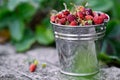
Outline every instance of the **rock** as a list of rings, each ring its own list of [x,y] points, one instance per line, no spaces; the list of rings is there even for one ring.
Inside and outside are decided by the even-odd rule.
[[[120,80],[120,69],[115,67],[110,67],[112,68],[107,68],[103,69],[102,78],[103,76],[102,80]]]
[[[4,45],[0,45],[0,80],[120,80],[120,69],[115,67],[101,69],[100,73],[97,74],[92,76],[82,77],[78,77],[68,76],[60,73],[59,70],[58,66],[59,64],[57,52],[55,48],[47,48],[39,47],[24,53],[17,53],[15,52],[15,48],[8,44]],[[36,71],[32,73],[30,72],[29,71],[29,67],[28,60],[30,60],[31,59],[37,59],[39,62],[39,64]],[[42,66],[40,66],[44,63],[48,64],[46,68],[42,68]]]

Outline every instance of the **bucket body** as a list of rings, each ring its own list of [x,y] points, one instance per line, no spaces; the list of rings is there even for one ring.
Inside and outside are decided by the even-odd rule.
[[[60,71],[65,74],[75,76],[85,76],[94,74],[99,72],[99,68],[97,56],[97,53],[99,53],[101,47],[100,45],[101,41],[105,34],[106,28],[106,23],[105,23],[98,25],[81,26],[76,26],[62,25],[57,24],[53,23],[52,24],[54,33],[56,42],[56,47],[58,51],[59,58],[60,64]]]

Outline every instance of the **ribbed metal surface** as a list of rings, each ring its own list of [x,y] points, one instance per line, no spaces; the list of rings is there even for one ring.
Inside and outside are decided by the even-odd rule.
[[[56,41],[56,45],[58,52],[60,62],[61,72],[65,74],[70,75],[77,76],[90,75],[99,71],[98,61],[96,56],[99,51],[98,49],[100,49],[98,42],[98,41],[102,39],[105,34],[106,28],[106,24],[107,22],[104,23],[99,25],[83,26],[77,26],[73,27],[68,25],[60,25],[53,23],[52,22],[53,28],[53,29]]]
[[[56,38],[65,39],[70,40],[68,39],[75,40],[96,40],[103,37],[106,30],[106,28],[104,24],[96,26],[92,26],[91,28],[91,26],[87,27],[79,27],[81,26],[77,27],[66,27],[58,25],[54,25],[53,23],[54,33]]]

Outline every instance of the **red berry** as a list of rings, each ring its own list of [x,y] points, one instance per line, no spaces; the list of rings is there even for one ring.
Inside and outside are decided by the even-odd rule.
[[[57,17],[55,20],[55,23],[58,23],[59,21],[59,19]]]
[[[94,12],[93,13],[94,18],[96,16],[98,16],[98,13]]]
[[[85,12],[85,7],[83,6],[78,6],[78,10],[82,12]]]
[[[86,18],[84,19],[89,20],[93,20],[93,16],[89,15],[88,15],[84,17]]]
[[[87,21],[86,20],[85,25],[89,25]]]
[[[35,64],[31,64],[29,68],[30,72],[34,72],[35,71],[37,66]]]
[[[85,15],[83,12],[79,11],[78,13],[77,11],[77,16],[82,19],[84,19]]]
[[[59,19],[63,18],[63,14],[62,13],[58,13],[57,16]]]
[[[67,19],[70,23],[71,22],[76,20],[76,18],[73,14],[69,14],[67,17]]]
[[[77,18],[78,17],[77,12],[74,12],[75,17]]]
[[[71,13],[67,10],[66,10],[62,12],[64,13],[63,14],[67,16],[68,15]]]
[[[60,18],[58,23],[64,25],[66,24],[66,19],[65,18],[61,18],[61,20]]]
[[[52,15],[50,18],[51,22],[53,22],[54,24],[56,17],[57,16]]]
[[[90,15],[93,16],[93,14],[92,9],[88,8],[86,10],[85,8],[86,15]]]
[[[97,24],[101,24],[105,21],[104,20],[102,16],[95,16],[93,19],[94,23]]]
[[[106,14],[103,13],[99,15],[102,16],[104,20],[108,20],[108,16]]]
[[[73,21],[69,24],[72,26],[77,26],[79,24],[75,21]]]

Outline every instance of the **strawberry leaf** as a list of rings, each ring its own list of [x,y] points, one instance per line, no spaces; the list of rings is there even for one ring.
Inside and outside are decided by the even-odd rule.
[[[52,31],[49,29],[44,28],[46,27],[41,26],[37,26],[36,31],[36,39],[39,43],[44,45],[48,45],[54,42],[54,37]]]

